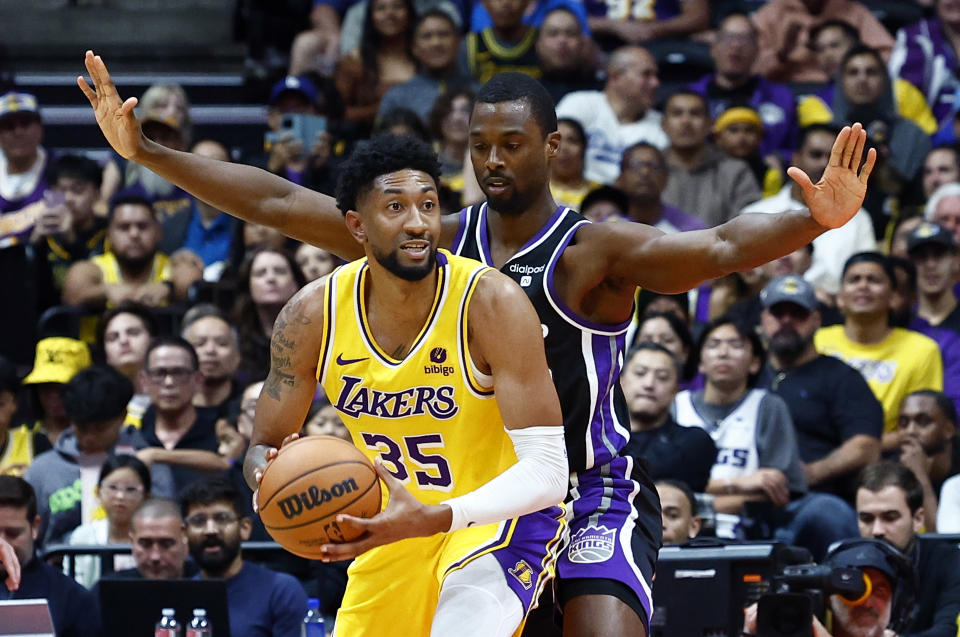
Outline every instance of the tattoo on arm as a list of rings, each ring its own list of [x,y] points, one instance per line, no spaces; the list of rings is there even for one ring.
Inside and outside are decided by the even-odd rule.
[[[297,381],[295,375],[291,372],[293,365],[292,355],[297,349],[297,340],[291,336],[291,331],[297,327],[310,324],[310,318],[300,313],[302,301],[298,300],[284,308],[275,323],[271,340],[271,368],[262,390],[277,401],[281,400],[281,392],[283,386],[294,387]]]

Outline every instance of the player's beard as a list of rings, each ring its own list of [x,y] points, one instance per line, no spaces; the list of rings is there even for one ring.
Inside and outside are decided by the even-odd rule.
[[[436,261],[436,248],[432,246],[427,261],[420,265],[402,265],[399,261],[399,247],[388,253],[383,253],[375,248],[373,250],[373,255],[379,264],[396,276],[404,280],[414,282],[422,280],[435,269]]]
[[[481,187],[487,199],[489,207],[498,213],[507,216],[518,216],[530,209],[536,197],[532,194],[520,192],[515,182],[513,182],[512,194],[505,198],[491,196]]]
[[[813,341],[813,335],[805,337],[801,336],[796,330],[790,327],[784,327],[774,333],[770,340],[770,351],[779,359],[782,364],[789,366],[796,362],[807,350]]]

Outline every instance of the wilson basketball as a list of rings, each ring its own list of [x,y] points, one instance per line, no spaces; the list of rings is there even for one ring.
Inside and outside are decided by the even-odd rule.
[[[371,517],[380,511],[381,490],[378,476],[369,460],[350,442],[331,436],[307,436],[283,447],[275,460],[269,464],[262,477],[258,494],[259,514],[266,529],[276,542],[292,553],[305,558],[319,559],[319,546],[328,543],[347,542],[359,536],[363,531],[347,524],[339,524],[335,519],[337,514],[343,513],[358,517]]]

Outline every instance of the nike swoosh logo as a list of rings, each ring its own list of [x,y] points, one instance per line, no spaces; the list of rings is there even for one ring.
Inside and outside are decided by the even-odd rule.
[[[338,354],[336,361],[338,365],[347,365],[363,361],[368,359],[368,357],[359,358],[355,359],[344,359],[341,352],[341,354]]]

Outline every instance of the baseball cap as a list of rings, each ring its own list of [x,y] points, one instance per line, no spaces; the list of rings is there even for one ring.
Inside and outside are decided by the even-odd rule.
[[[714,132],[721,132],[733,123],[746,123],[757,127],[763,130],[764,125],[760,115],[756,110],[750,107],[740,106],[736,106],[727,109],[717,118],[714,127]]]
[[[64,384],[70,381],[77,372],[91,366],[92,362],[88,346],[80,340],[64,337],[50,337],[40,340],[37,344],[34,368],[23,381],[23,385],[50,383]]]
[[[911,252],[916,248],[922,245],[932,243],[942,245],[955,252],[958,247],[955,239],[952,233],[942,226],[932,223],[924,221],[908,234],[907,245],[907,252]]]
[[[908,563],[905,557],[894,546],[883,540],[871,538],[861,538],[852,540],[840,541],[831,547],[825,560],[827,564],[833,567],[874,568],[887,575],[893,585],[903,577],[903,565]]]
[[[798,305],[809,311],[813,311],[819,309],[813,286],[801,277],[793,274],[789,274],[774,279],[767,284],[760,293],[760,298],[764,308],[769,308],[779,303],[788,302]]]
[[[11,91],[0,96],[0,119],[9,116],[22,113],[34,114],[39,120],[39,106],[36,96],[31,94]]]
[[[290,91],[302,94],[310,103],[315,105],[318,100],[319,91],[315,84],[306,76],[288,76],[275,84],[270,91],[269,104],[274,104],[283,93]]]

